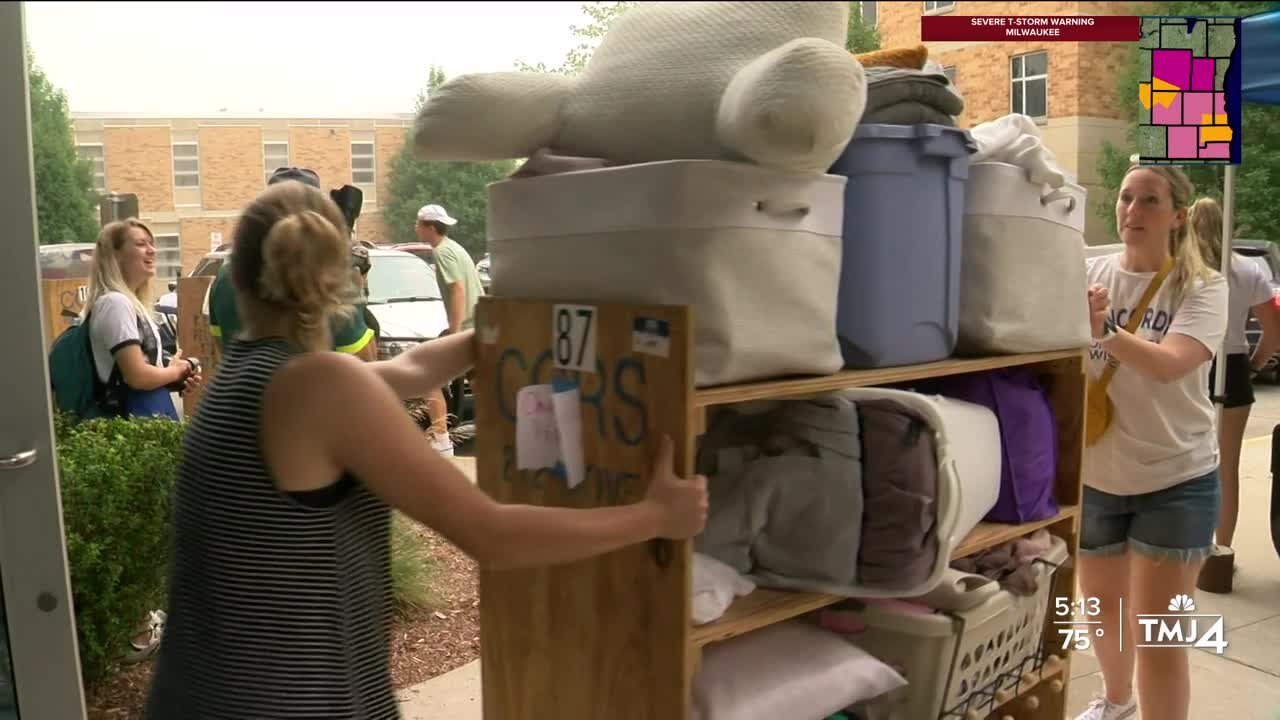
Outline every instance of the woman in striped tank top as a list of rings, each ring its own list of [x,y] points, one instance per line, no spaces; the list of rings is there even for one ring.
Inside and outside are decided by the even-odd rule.
[[[368,363],[328,350],[330,319],[352,305],[349,240],[342,213],[324,193],[296,181],[269,186],[243,213],[235,233],[231,272],[245,324],[245,339],[230,346],[189,427],[175,489],[168,619],[147,706],[149,719],[391,719],[399,716],[388,667],[392,602],[389,557],[391,508],[432,527],[486,567],[516,567],[571,562],[658,537],[686,539],[701,531],[707,511],[705,477],[683,480],[672,475],[672,442],[664,437],[646,498],[632,505],[588,510],[498,504],[473,485],[452,462],[431,450],[400,402],[446,384],[473,364],[473,331],[431,341],[388,362]]]

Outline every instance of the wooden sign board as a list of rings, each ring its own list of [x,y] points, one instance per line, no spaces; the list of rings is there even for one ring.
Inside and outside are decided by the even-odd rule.
[[[178,345],[184,356],[197,358],[202,365],[203,381],[206,385],[212,381],[220,356],[216,343],[209,330],[208,318],[204,315],[203,308],[206,292],[214,277],[210,276],[185,277],[178,280],[177,292],[178,302]],[[184,415],[189,419],[197,408],[202,389],[196,389],[183,398]]]
[[[46,352],[61,333],[73,325],[83,308],[87,295],[89,284],[89,278],[62,278],[41,280],[41,290],[45,319],[45,330]]]
[[[477,307],[477,359],[473,382],[477,413],[478,485],[499,502],[583,508],[628,504],[644,497],[661,432],[675,442],[675,472],[688,478],[693,470],[693,434],[689,432],[693,364],[687,307],[564,304],[483,297]],[[644,718],[685,719],[690,687],[687,610],[691,601],[691,551],[688,541],[640,543],[597,558],[554,567],[479,573],[484,720],[592,720],[642,717],[634,713],[647,708]],[[517,395],[523,387],[555,382],[577,389],[581,445],[581,472],[520,468],[517,434]],[[570,490],[569,477],[576,474],[580,481]],[[528,429],[533,421],[525,414],[520,422]]]

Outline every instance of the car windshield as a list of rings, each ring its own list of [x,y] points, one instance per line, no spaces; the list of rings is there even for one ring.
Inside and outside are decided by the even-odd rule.
[[[81,278],[88,278],[92,273],[93,247],[47,245],[42,247],[39,256],[41,275],[43,279]]]
[[[216,275],[223,262],[223,258],[219,257],[209,257],[202,260],[191,273],[192,277],[211,276]]]
[[[417,300],[441,300],[441,294],[432,268],[417,257],[406,255],[400,256],[375,256],[371,258],[371,267],[368,277],[369,296],[367,302],[376,303]]]

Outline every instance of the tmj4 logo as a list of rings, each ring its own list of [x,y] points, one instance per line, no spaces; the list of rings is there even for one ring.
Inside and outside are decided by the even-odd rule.
[[[1137,621],[1142,630],[1143,641],[1138,647],[1177,647],[1211,649],[1222,655],[1228,644],[1224,637],[1224,624],[1222,615],[1197,614],[1194,600],[1185,594],[1179,594],[1170,599],[1167,614],[1137,614]]]

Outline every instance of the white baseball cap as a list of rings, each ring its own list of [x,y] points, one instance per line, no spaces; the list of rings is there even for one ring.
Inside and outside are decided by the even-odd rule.
[[[449,216],[445,209],[439,205],[431,204],[421,208],[418,213],[417,218],[419,222],[439,222],[445,225],[451,226],[457,223],[456,219]]]

